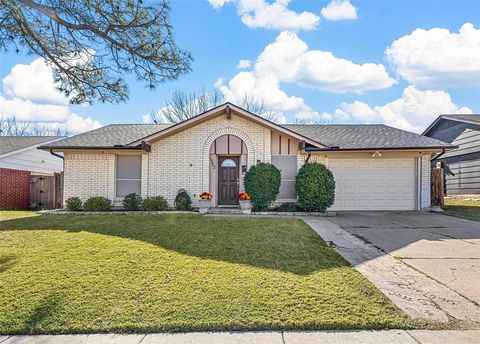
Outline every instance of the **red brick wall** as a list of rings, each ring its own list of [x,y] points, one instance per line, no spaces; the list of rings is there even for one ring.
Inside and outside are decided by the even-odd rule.
[[[24,171],[0,168],[0,209],[28,209],[30,206],[30,171]]]

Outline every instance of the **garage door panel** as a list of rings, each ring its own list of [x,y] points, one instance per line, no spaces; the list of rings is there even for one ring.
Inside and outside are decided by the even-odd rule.
[[[334,175],[336,182],[336,199],[334,205],[330,208],[333,210],[411,210],[415,209],[415,161],[412,157],[411,159],[329,159],[329,167]]]

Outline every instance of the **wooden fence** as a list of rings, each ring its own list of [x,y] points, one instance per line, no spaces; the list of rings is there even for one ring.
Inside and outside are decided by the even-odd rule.
[[[52,176],[43,176],[33,175],[31,176],[30,199],[30,204],[32,209],[42,210],[45,209],[55,209],[63,207],[62,201],[63,199],[63,172],[61,173],[56,173]]]
[[[444,178],[444,173],[443,168],[431,168],[431,202],[432,206],[444,206],[444,192],[445,194],[444,185],[445,187]]]

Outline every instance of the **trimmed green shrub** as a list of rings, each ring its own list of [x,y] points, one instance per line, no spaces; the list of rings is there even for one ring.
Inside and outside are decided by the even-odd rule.
[[[305,163],[296,176],[296,191],[298,199],[298,203],[300,207],[307,211],[324,211],[334,203],[335,197],[335,181],[332,172],[327,167],[322,164],[316,163]]]
[[[297,205],[299,204],[291,202],[287,202],[281,204],[275,208],[275,211],[280,212],[293,212],[302,211],[302,209]]]
[[[190,210],[192,205],[191,199],[188,193],[184,189],[180,189],[175,199],[175,207],[179,210]]]
[[[129,193],[131,194],[126,195],[123,200],[122,203],[123,206],[126,210],[133,211],[139,210],[139,207],[142,201],[142,199],[138,194],[134,193]]]
[[[275,201],[280,189],[281,177],[280,170],[273,165],[268,163],[258,163],[258,164],[251,166],[244,177],[244,184],[245,190],[251,197],[254,208],[263,209],[267,208]]]
[[[150,197],[143,199],[140,206],[141,210],[148,211],[160,211],[165,209],[169,206],[165,198],[161,196],[152,196],[154,197]]]
[[[109,211],[112,205],[112,201],[107,198],[100,196],[96,196],[98,197],[91,197],[84,202],[84,209],[85,211],[96,212]]]
[[[66,207],[68,210],[73,211],[78,211],[80,210],[82,206],[82,202],[80,198],[78,197],[70,197],[65,201]]]

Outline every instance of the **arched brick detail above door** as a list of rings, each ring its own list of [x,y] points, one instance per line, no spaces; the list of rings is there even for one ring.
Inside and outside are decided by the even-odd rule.
[[[242,140],[245,144],[247,148],[247,162],[248,168],[255,163],[255,150],[254,145],[252,141],[248,135],[242,131],[236,128],[228,127],[224,127],[213,132],[205,141],[203,146],[202,155],[202,190],[209,190],[209,168],[210,148],[214,141],[218,138],[224,135],[232,135],[236,136]]]

